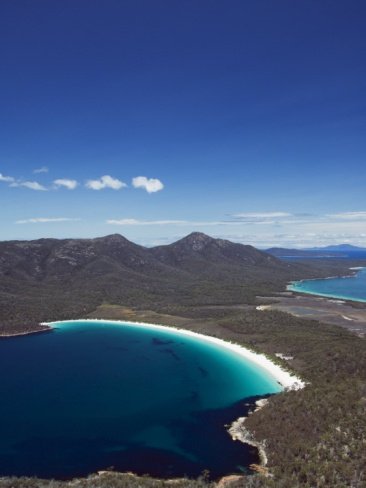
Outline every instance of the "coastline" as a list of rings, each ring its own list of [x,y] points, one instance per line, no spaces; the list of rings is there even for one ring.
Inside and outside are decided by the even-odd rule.
[[[96,323],[101,322],[127,326],[137,326],[150,329],[167,331],[195,338],[195,339],[215,344],[227,349],[239,355],[244,359],[249,361],[255,364],[276,380],[281,387],[283,391],[296,391],[305,387],[306,383],[298,377],[290,373],[263,354],[257,353],[244,346],[215,337],[172,326],[142,322],[115,320],[91,319],[79,319],[75,320],[61,321],[43,323],[40,325],[46,325],[52,329],[59,324],[69,324],[73,322],[92,322]],[[233,441],[237,440],[243,443],[255,447],[258,451],[260,464],[249,467],[254,471],[259,472],[265,476],[271,476],[266,467],[268,460],[263,443],[256,441],[253,435],[245,426],[246,417],[239,417],[226,427],[227,432],[231,437]],[[265,406],[268,402],[268,398],[263,398],[255,402],[256,408],[248,414],[251,415]]]
[[[237,440],[243,443],[249,444],[257,449],[260,461],[261,473],[267,476],[269,475],[267,467],[268,459],[265,450],[265,444],[255,440],[252,434],[245,426],[245,421],[249,418],[244,416],[240,417],[236,420],[229,426],[228,431],[234,441]],[[260,410],[267,405],[269,401],[266,397],[255,402],[256,407],[253,411],[249,412],[248,416],[251,415]],[[258,471],[257,465],[253,465],[252,469],[255,471]]]
[[[191,337],[197,340],[216,345],[232,352],[255,365],[267,375],[277,382],[282,391],[299,390],[305,387],[306,383],[294,374],[292,374],[281,366],[263,354],[255,352],[244,346],[226,340],[178,327],[152,323],[117,320],[91,319],[78,319],[74,320],[67,320],[47,322],[43,322],[38,325],[45,327],[43,330],[29,331],[17,334],[9,335],[8,338],[46,332],[52,332],[57,326],[68,325],[72,326],[73,323],[88,322],[97,324],[102,323],[135,327],[148,328],[152,330],[158,330]],[[267,459],[265,447],[261,442],[257,442],[251,432],[245,428],[245,422],[247,417],[240,417],[224,427],[231,437],[233,441],[237,440],[245,444],[249,444],[257,449],[260,464],[251,465],[249,468],[266,476],[270,476],[266,467]],[[255,402],[256,407],[248,414],[251,415],[268,403],[268,399],[263,398]]]
[[[10,333],[0,334],[0,340],[3,339],[7,339],[15,337],[25,336],[29,335],[33,335],[52,331],[52,327],[48,326],[43,329],[31,330],[20,332]],[[41,325],[47,325],[42,323],[41,323]]]
[[[297,293],[309,295],[316,297],[322,297],[353,302],[366,303],[366,299],[351,297],[343,295],[337,295],[329,293],[316,293],[316,292],[299,289],[296,286],[296,284],[311,281],[321,281],[335,279],[348,279],[357,276],[358,272],[366,268],[366,267],[353,267],[348,269],[354,271],[349,275],[334,276],[323,278],[319,278],[305,279],[293,281],[289,282],[286,287],[286,291],[290,291],[294,293]]]
[[[74,320],[67,320],[41,323],[41,325],[46,325],[52,328],[58,324],[69,324],[73,322],[91,322],[97,323],[101,322],[127,326],[136,326],[144,328],[167,331],[195,338],[199,340],[212,343],[230,350],[243,358],[255,364],[263,370],[279,384],[284,391],[297,390],[304,388],[306,384],[303,380],[287,371],[263,354],[255,352],[244,346],[215,337],[195,332],[190,330],[167,325],[128,321],[116,320],[92,319],[78,319]]]
[[[330,294],[322,293],[309,292],[304,290],[299,290],[295,288],[290,288],[290,285],[288,285],[287,290],[296,293],[309,295],[315,297],[321,297],[333,299],[346,301],[349,302],[366,303],[366,299],[357,299],[353,297],[346,297],[348,296]]]

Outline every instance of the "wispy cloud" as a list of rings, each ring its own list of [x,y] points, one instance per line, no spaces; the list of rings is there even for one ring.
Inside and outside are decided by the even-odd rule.
[[[11,187],[23,187],[36,191],[47,191],[47,188],[35,181],[27,181],[21,182],[23,181],[18,181],[10,184]]]
[[[39,191],[47,191],[47,188],[39,183],[35,181],[24,181],[18,180],[11,176],[6,176],[0,173],[0,181],[2,181],[9,184],[10,187],[24,187],[32,190]]]
[[[216,237],[227,238],[234,241],[252,245],[263,248],[276,246],[280,247],[297,248],[321,246],[337,243],[349,243],[366,246],[366,212],[342,212],[331,214],[301,214],[286,212],[255,212],[245,213],[245,218],[221,220],[203,220],[163,219],[149,220],[133,218],[110,219],[105,223],[123,228],[144,227],[153,226],[167,229],[167,234],[172,234],[172,229],[177,229],[174,233],[180,237],[195,229],[200,230]],[[154,242],[160,236],[154,231]]]
[[[57,188],[63,187],[68,189],[69,190],[73,190],[78,186],[78,182],[76,180],[68,179],[57,179],[53,181],[54,186]]]
[[[109,175],[105,175],[100,178],[101,179],[93,180],[88,180],[85,185],[88,189],[96,190],[100,190],[108,188],[115,190],[119,190],[122,188],[127,187],[127,184],[120,180],[116,178],[114,178]]]
[[[293,214],[286,212],[277,211],[275,212],[243,212],[230,215],[232,218],[244,221],[253,222],[261,222],[266,223],[266,221],[271,220],[271,221],[279,219],[288,218],[293,216]]]
[[[356,211],[352,212],[343,212],[332,214],[331,214],[326,215],[332,219],[337,219],[349,221],[350,220],[366,220],[366,211]]]
[[[67,222],[79,221],[82,219],[78,218],[68,218],[64,217],[50,218],[45,218],[41,217],[39,218],[31,218],[22,220],[18,220],[14,223],[19,224],[29,224],[44,223],[48,223]]]
[[[130,218],[125,218],[121,219],[110,219],[105,222],[111,225],[130,226],[134,226],[173,225],[180,226],[205,227],[209,226],[232,225],[244,224],[240,222],[224,221],[216,220],[218,221],[204,221],[182,220],[142,220]]]
[[[149,193],[154,193],[160,191],[164,188],[164,185],[159,179],[151,178],[150,179],[144,176],[137,176],[139,177],[134,177],[132,180],[132,184],[134,188],[139,188],[144,189]]]
[[[10,176],[6,176],[1,173],[0,174],[0,181],[4,182],[11,183],[15,181],[15,178],[14,178]]]
[[[46,173],[50,172],[49,171],[48,167],[44,166],[41,167],[33,170],[34,175],[35,174]]]
[[[192,222],[181,220],[162,220],[148,221],[133,219],[126,218],[124,219],[118,219],[120,220],[113,219],[107,220],[107,224],[125,226],[135,226],[156,225],[185,225],[192,224]]]

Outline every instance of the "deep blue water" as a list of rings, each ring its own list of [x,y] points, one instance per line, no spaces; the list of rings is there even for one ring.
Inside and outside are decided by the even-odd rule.
[[[244,470],[251,462],[258,462],[257,451],[251,447],[231,439],[224,426],[239,417],[245,415],[254,397],[280,391],[280,387],[267,373],[225,348],[176,333],[132,326],[124,326],[107,322],[69,322],[47,333],[0,340],[0,368],[2,375],[0,386],[0,475],[28,475],[62,479],[84,475],[113,466],[117,470],[162,477],[183,476],[196,477],[205,469],[209,470],[213,479],[226,474]]]
[[[361,269],[363,270],[358,271],[356,275],[351,277],[350,277],[310,280],[295,282],[288,286],[288,290],[328,297],[350,300],[366,302],[366,268]]]

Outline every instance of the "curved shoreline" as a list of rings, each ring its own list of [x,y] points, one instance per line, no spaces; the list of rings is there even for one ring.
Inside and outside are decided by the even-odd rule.
[[[72,327],[72,323],[80,323],[111,324],[121,326],[147,328],[151,330],[158,330],[177,335],[183,335],[204,342],[216,345],[223,349],[230,351],[236,355],[258,367],[266,375],[277,383],[282,391],[297,390],[304,388],[306,384],[303,380],[287,371],[273,360],[270,359],[263,354],[252,351],[244,346],[222,339],[175,326],[142,322],[136,321],[93,319],[80,319],[43,322],[38,325],[46,327],[45,329],[36,331],[29,333],[53,332],[59,325],[61,330],[63,324]],[[232,439],[257,448],[260,464],[251,464],[250,469],[261,473],[268,477],[267,461],[267,457],[264,444],[257,442],[252,433],[246,429],[245,425],[246,417],[239,417],[228,425],[223,426]],[[256,407],[250,414],[255,412],[259,408],[265,404],[267,400],[261,399],[256,402]],[[17,337],[16,334],[10,337]],[[29,335],[27,333],[19,335]]]
[[[116,320],[90,319],[78,319],[74,320],[69,320],[49,322],[44,322],[39,325],[49,326],[51,331],[58,324],[70,324],[74,322],[88,322],[97,323],[101,322],[119,325],[147,328],[151,330],[161,330],[191,337],[203,341],[215,344],[236,353],[244,359],[253,363],[262,369],[280,385],[284,391],[299,390],[305,387],[306,383],[298,377],[285,370],[263,354],[257,353],[241,345],[211,336],[180,328],[158,324],[139,322]],[[256,440],[250,431],[246,430],[245,423],[247,417],[239,417],[226,427],[228,433],[234,441],[237,440],[245,444],[249,444],[257,449],[260,462],[260,466],[263,470],[262,474],[268,477],[267,461],[267,457],[264,444]],[[263,399],[256,402],[256,407],[253,413],[267,404],[268,400]],[[252,470],[257,470],[253,466]]]
[[[321,297],[328,298],[350,302],[365,303],[366,303],[366,299],[359,299],[348,297],[347,296],[330,294],[320,293],[311,292],[289,287],[292,285],[288,285],[287,290],[295,293],[304,294],[316,297]]]
[[[319,281],[335,279],[348,279],[356,277],[359,271],[366,269],[366,267],[353,267],[349,269],[353,271],[353,273],[349,275],[333,276],[324,278],[320,278],[304,279],[300,280],[292,281],[286,286],[286,290],[291,292],[309,295],[316,297],[333,298],[331,299],[343,300],[353,302],[366,303],[366,299],[351,297],[343,295],[338,295],[327,293],[318,293],[313,291],[309,291],[296,288],[296,284],[311,281]]]
[[[211,336],[199,333],[186,329],[158,324],[139,322],[116,320],[92,319],[77,319],[75,320],[67,320],[41,323],[41,325],[46,325],[52,328],[58,324],[69,324],[75,322],[92,322],[97,323],[101,322],[120,325],[131,326],[138,326],[140,327],[171,332],[195,338],[199,340],[215,344],[230,350],[245,359],[253,363],[263,370],[281,386],[286,391],[303,389],[307,384],[298,377],[282,368],[273,361],[263,354],[257,353],[241,345]]]

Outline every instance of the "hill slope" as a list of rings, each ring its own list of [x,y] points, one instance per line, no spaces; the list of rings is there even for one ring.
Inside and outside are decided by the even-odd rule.
[[[25,330],[36,326],[41,321],[66,318],[77,318],[91,311],[104,302],[161,310],[168,306],[192,306],[200,304],[221,304],[254,303],[257,294],[265,294],[282,289],[289,280],[314,275],[314,270],[310,271],[302,265],[286,263],[253,247],[213,238],[201,233],[194,233],[170,245],[151,248],[142,247],[117,234],[95,239],[43,239],[32,241],[18,241],[0,242],[0,326],[3,330]]]

